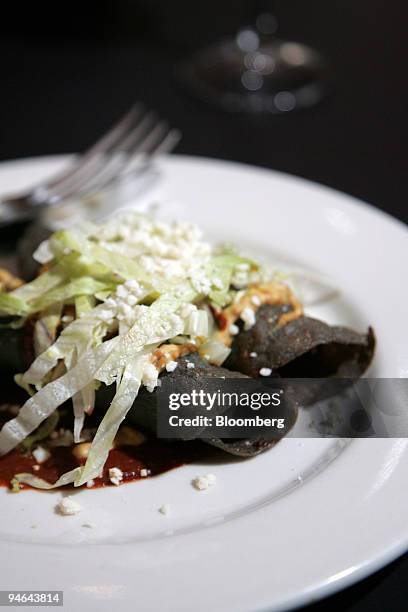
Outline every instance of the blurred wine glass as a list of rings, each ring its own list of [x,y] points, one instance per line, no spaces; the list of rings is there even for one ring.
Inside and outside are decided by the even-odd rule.
[[[194,95],[211,104],[232,112],[267,113],[285,113],[317,104],[327,92],[327,62],[317,51],[301,43],[280,39],[277,35],[278,23],[274,13],[267,11],[261,11],[254,16],[250,25],[240,28],[233,37],[221,40],[196,52],[190,60],[180,63],[177,69],[178,75],[182,82]]]

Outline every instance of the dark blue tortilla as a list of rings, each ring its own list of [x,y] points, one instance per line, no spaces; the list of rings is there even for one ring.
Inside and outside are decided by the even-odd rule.
[[[365,335],[345,327],[328,325],[322,321],[306,316],[302,316],[284,325],[279,325],[280,318],[288,309],[284,306],[263,305],[258,309],[254,326],[247,331],[242,330],[233,340],[231,353],[224,366],[229,369],[238,371],[252,377],[257,377],[262,367],[272,368],[273,372],[283,378],[324,378],[328,377],[357,378],[363,375],[373,359],[375,344],[374,331],[370,327]]]

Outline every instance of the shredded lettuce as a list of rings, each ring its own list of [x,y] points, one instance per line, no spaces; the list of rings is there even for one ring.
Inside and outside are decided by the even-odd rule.
[[[27,316],[29,314],[29,310],[28,303],[23,299],[16,296],[12,293],[0,293],[0,315],[9,315],[23,317]]]
[[[35,323],[34,330],[34,335],[33,339],[34,343],[34,349],[35,355],[39,355],[52,345],[56,337],[58,327],[61,321],[62,307],[61,303],[57,302],[52,304],[41,313],[38,319]]]
[[[30,473],[20,473],[15,475],[13,479],[13,488],[15,485],[15,491],[19,490],[19,483],[27,484],[34,488],[48,490],[54,489],[71,484],[78,478],[81,472],[81,468],[77,467],[70,471],[65,473],[54,483],[50,483]]]
[[[234,254],[224,254],[213,257],[206,266],[206,272],[209,278],[213,280],[213,285],[209,297],[214,304],[219,307],[224,307],[229,301],[229,295],[231,283],[234,271],[239,264],[246,264],[251,267],[255,265],[253,261]]]
[[[112,290],[119,281],[106,276],[107,271],[104,267],[101,271],[97,264],[85,265],[77,254],[70,254],[62,261],[53,266],[49,271],[43,273],[31,282],[24,285],[9,293],[0,292],[0,314],[24,317],[42,310],[55,303],[71,301],[80,295],[93,295],[101,291]]]
[[[58,286],[62,281],[64,277],[64,274],[61,266],[56,265],[54,268],[40,275],[34,280],[19,287],[9,294],[18,299],[24,302],[30,303],[32,301],[41,297],[42,295]]]
[[[59,302],[70,303],[79,295],[94,295],[99,291],[113,289],[113,286],[94,279],[91,277],[82,277],[68,282],[65,284],[49,292],[42,297],[34,301],[29,309],[29,313],[33,313],[44,309],[55,303]]]
[[[8,315],[14,319],[7,325],[19,325],[28,317],[34,317],[36,358],[26,372],[15,380],[32,395],[21,408],[19,414],[4,425],[0,432],[0,457],[24,441],[29,446],[50,429],[58,415],[56,409],[68,400],[72,400],[74,416],[74,442],[80,442],[85,419],[94,409],[96,387],[102,383],[116,386],[116,393],[95,435],[86,464],[61,476],[56,483],[49,483],[31,474],[16,474],[15,483],[25,483],[38,488],[51,489],[71,483],[80,486],[99,475],[105,463],[117,430],[137,396],[141,383],[153,389],[159,372],[153,365],[154,350],[165,342],[186,343],[194,341],[200,351],[211,363],[222,364],[230,350],[212,339],[214,321],[210,313],[210,305],[221,308],[231,303],[235,288],[249,283],[251,273],[259,269],[256,263],[240,256],[232,248],[217,252],[201,240],[199,229],[186,223],[168,224],[157,222],[145,215],[131,213],[123,218],[112,219],[98,226],[92,225],[56,232],[36,250],[35,259],[49,267],[38,278],[9,293],[0,292],[0,315]],[[64,320],[64,307],[74,306],[75,320]],[[57,339],[56,333],[61,320],[65,325]]]
[[[45,377],[57,364],[59,360],[64,360],[68,368],[75,349],[81,354],[90,348],[98,346],[100,344],[108,329],[108,323],[101,320],[98,315],[104,309],[104,305],[100,305],[92,310],[86,315],[74,321],[63,330],[54,344],[35,359],[23,377],[24,382],[35,385],[40,385]]]
[[[80,318],[91,311],[95,307],[96,303],[95,297],[91,295],[79,295],[75,300],[75,304],[76,318]]]
[[[18,445],[62,404],[83,388],[94,378],[96,373],[108,357],[120,338],[114,338],[102,344],[94,350],[89,350],[78,363],[77,365],[57,379],[49,383],[26,401],[15,418],[7,421],[0,432],[0,456],[7,453]]]
[[[222,343],[216,340],[209,340],[201,345],[199,351],[200,355],[207,359],[210,362],[215,365],[220,366],[226,360],[230,353],[231,349],[227,347]]]
[[[109,250],[90,240],[82,234],[74,231],[64,230],[55,233],[50,243],[50,247],[57,256],[65,253],[67,249],[77,253],[90,262],[101,264],[110,271],[118,275],[124,280],[135,279],[139,281],[151,282],[149,275],[138,262],[119,253]]]
[[[194,338],[197,337],[201,337],[205,338],[208,337],[209,331],[209,315],[207,310],[195,310],[190,314],[186,323],[184,333],[185,333]]]
[[[86,463],[81,469],[75,480],[75,486],[80,486],[92,479],[98,477],[105,463],[120,425],[126,416],[137,396],[141,383],[144,368],[148,361],[149,357],[149,350],[146,350],[137,358],[127,364],[125,368],[117,391],[111,404],[98,428],[97,432],[91,446]]]
[[[78,444],[81,440],[81,434],[85,419],[85,415],[93,413],[95,402],[95,385],[92,379],[88,384],[72,396],[74,419],[74,442]],[[81,353],[79,348],[75,348],[72,360],[72,364],[77,363],[80,356],[85,352],[87,347],[83,346]]]

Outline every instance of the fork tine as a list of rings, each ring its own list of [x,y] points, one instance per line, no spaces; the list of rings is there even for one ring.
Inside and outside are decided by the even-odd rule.
[[[155,113],[152,112],[145,115],[140,122],[136,124],[129,134],[127,134],[118,142],[108,152],[98,156],[92,160],[92,163],[87,165],[87,171],[82,173],[77,179],[69,182],[65,189],[59,190],[55,197],[61,199],[73,196],[81,192],[85,189],[89,190],[93,184],[97,184],[101,176],[107,175],[109,177],[115,173],[119,173],[126,157],[126,153],[136,144],[144,141],[146,134],[150,133],[151,127],[157,120]]]
[[[117,144],[144,112],[144,106],[141,104],[135,104],[116,124],[95,143],[79,157],[77,163],[70,166],[52,179],[41,186],[42,191],[44,189],[57,193],[67,182],[75,179],[87,169],[95,160],[101,154],[110,150]]]
[[[154,150],[149,153],[153,157],[167,153],[170,153],[177,145],[180,141],[182,137],[182,133],[180,130],[173,128],[166,135],[161,143],[157,145],[157,146]]]
[[[149,154],[152,149],[156,146],[157,141],[161,141],[164,136],[170,130],[169,124],[165,121],[160,121],[151,131],[150,133],[146,135],[145,139],[136,146],[136,148],[131,153],[135,153],[139,151],[144,153]]]
[[[129,140],[140,139],[149,128],[154,118],[154,113],[149,113],[143,114],[143,112],[133,115],[134,125],[129,133],[121,131],[115,134],[115,138],[110,140],[108,148],[105,146],[101,149],[95,149],[88,160],[74,176],[71,176],[69,181],[65,181],[54,190],[49,193],[49,197],[53,203],[55,203],[65,198],[70,197],[80,191],[83,185],[87,183],[102,172],[115,161],[115,153],[126,147]],[[130,128],[129,123],[126,128]]]
[[[143,119],[138,126],[135,127],[119,145],[115,148],[113,152],[126,152],[130,151],[135,144],[137,145],[143,142],[145,138],[150,132],[154,127],[158,120],[158,118],[155,112],[149,112]]]
[[[159,129],[160,125],[158,125],[156,130],[152,132],[145,142],[141,145],[140,150],[143,154],[151,156],[157,156],[164,153],[169,152],[175,148],[181,138],[181,132],[176,129],[171,129],[167,122],[161,122],[161,129]]]
[[[96,152],[106,151],[110,147],[116,143],[119,137],[126,133],[130,126],[143,115],[145,114],[146,110],[143,104],[137,103],[131,107],[131,109],[104,135],[84,153],[84,157],[92,155]]]
[[[105,189],[110,186],[117,180],[126,176],[126,172],[134,159],[135,155],[148,155],[148,158],[132,171],[127,172],[134,178],[143,174],[150,167],[152,159],[161,153],[169,152],[174,148],[181,138],[181,134],[178,130],[170,129],[166,122],[159,122],[148,135],[143,143],[138,144],[131,150],[127,154],[122,161],[120,171],[110,172],[98,177],[97,180],[83,186],[80,195],[83,197],[91,193]]]
[[[99,176],[91,184],[86,186],[89,189],[100,189],[105,185],[111,181],[114,177],[122,174],[130,164],[136,154],[144,154],[149,155],[156,145],[156,143],[161,142],[165,134],[169,132],[169,127],[166,122],[162,121],[152,126],[151,130],[141,140],[137,139],[129,139],[128,146],[117,159],[117,163]]]
[[[149,150],[145,149],[134,156],[128,158],[128,162],[124,167],[119,177],[122,181],[131,176],[133,179],[144,173],[152,164],[153,159],[154,160],[160,155],[171,152],[176,147],[182,136],[181,131],[173,128],[162,134],[162,139],[157,139],[155,143],[151,143]],[[132,162],[139,157],[139,161],[137,166],[132,168]],[[113,177],[111,182],[114,182],[116,177]],[[140,162],[140,156],[143,156],[142,160]]]

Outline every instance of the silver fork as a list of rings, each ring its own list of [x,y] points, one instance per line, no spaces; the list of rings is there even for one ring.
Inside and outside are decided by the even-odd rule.
[[[68,199],[82,198],[109,188],[119,179],[129,175],[138,177],[146,172],[157,155],[169,152],[175,147],[181,138],[181,134],[178,130],[170,128],[169,124],[161,119],[153,112],[147,111],[142,104],[137,104],[91,147],[54,177],[44,181],[26,193],[0,198],[0,227],[21,221],[29,220],[37,216],[39,210],[49,206],[54,206]]]

